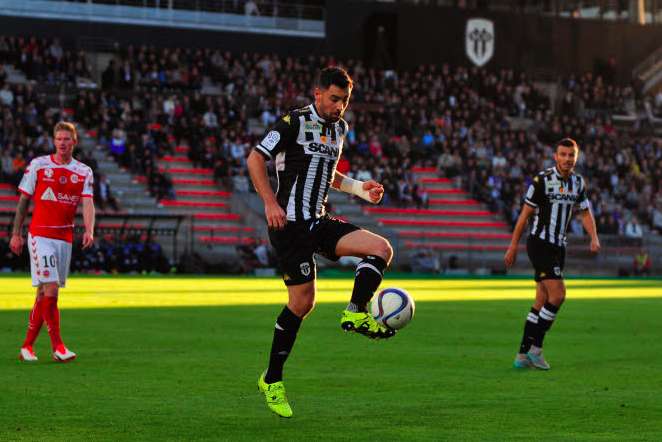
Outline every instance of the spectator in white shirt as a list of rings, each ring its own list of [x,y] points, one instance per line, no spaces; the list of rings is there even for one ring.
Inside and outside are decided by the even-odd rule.
[[[643,231],[640,224],[638,222],[637,218],[633,216],[626,224],[624,230],[624,235],[629,238],[643,238]]]

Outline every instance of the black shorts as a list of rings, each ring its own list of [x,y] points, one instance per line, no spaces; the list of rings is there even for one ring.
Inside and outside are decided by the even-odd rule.
[[[527,252],[530,260],[534,268],[535,274],[535,281],[539,282],[546,279],[563,279],[563,272],[565,261],[565,247],[560,247],[538,238],[529,236],[527,240]]]
[[[276,252],[279,268],[286,285],[298,285],[314,280],[316,276],[316,265],[314,254],[319,254],[333,261],[340,259],[335,253],[336,246],[340,238],[360,228],[327,215],[321,218],[297,222],[288,221],[283,230],[269,231],[270,241]]]

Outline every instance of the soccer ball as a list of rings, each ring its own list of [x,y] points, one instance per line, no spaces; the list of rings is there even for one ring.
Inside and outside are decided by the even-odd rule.
[[[398,288],[386,288],[378,293],[373,299],[371,305],[371,314],[377,322],[391,329],[400,329],[406,326],[414,316],[415,304],[413,299],[404,289]]]

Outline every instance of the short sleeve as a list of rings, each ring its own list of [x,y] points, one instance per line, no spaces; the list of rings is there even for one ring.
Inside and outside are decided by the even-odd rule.
[[[35,192],[37,177],[37,167],[34,161],[32,160],[26,169],[24,174],[19,185],[19,191],[28,196],[32,196]]]
[[[298,118],[294,117],[290,114],[289,114],[278,120],[278,121],[267,133],[261,141],[255,146],[255,150],[262,154],[267,160],[271,160],[276,154],[283,150],[286,145],[296,140],[298,133]]]
[[[580,210],[588,210],[590,207],[590,201],[587,194],[585,180],[582,178],[580,178],[580,189],[578,193],[578,197],[576,201]]]
[[[93,197],[93,192],[94,180],[92,171],[90,171],[87,175],[84,182],[83,189],[81,195],[83,197]]]
[[[544,187],[544,178],[539,175],[533,178],[533,182],[529,186],[527,190],[526,194],[524,198],[524,203],[534,208],[538,208],[544,201],[545,196]]]

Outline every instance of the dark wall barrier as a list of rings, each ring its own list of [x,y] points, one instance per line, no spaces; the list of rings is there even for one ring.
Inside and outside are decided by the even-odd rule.
[[[390,55],[401,67],[411,68],[424,63],[448,62],[454,64],[471,64],[465,53],[465,27],[469,18],[486,18],[494,21],[495,37],[494,55],[487,66],[500,67],[513,67],[529,70],[542,70],[562,74],[592,70],[598,62],[605,62],[611,57],[615,58],[618,78],[624,81],[630,78],[632,68],[659,47],[662,43],[662,26],[642,26],[625,23],[615,23],[518,14],[501,14],[476,11],[464,11],[448,8],[409,5],[383,4],[377,5],[348,0],[335,0],[328,3],[327,20],[327,32],[330,47],[343,55],[375,61],[374,46],[377,39],[364,37],[374,34],[374,22],[381,20],[394,28],[397,35],[397,46]]]

